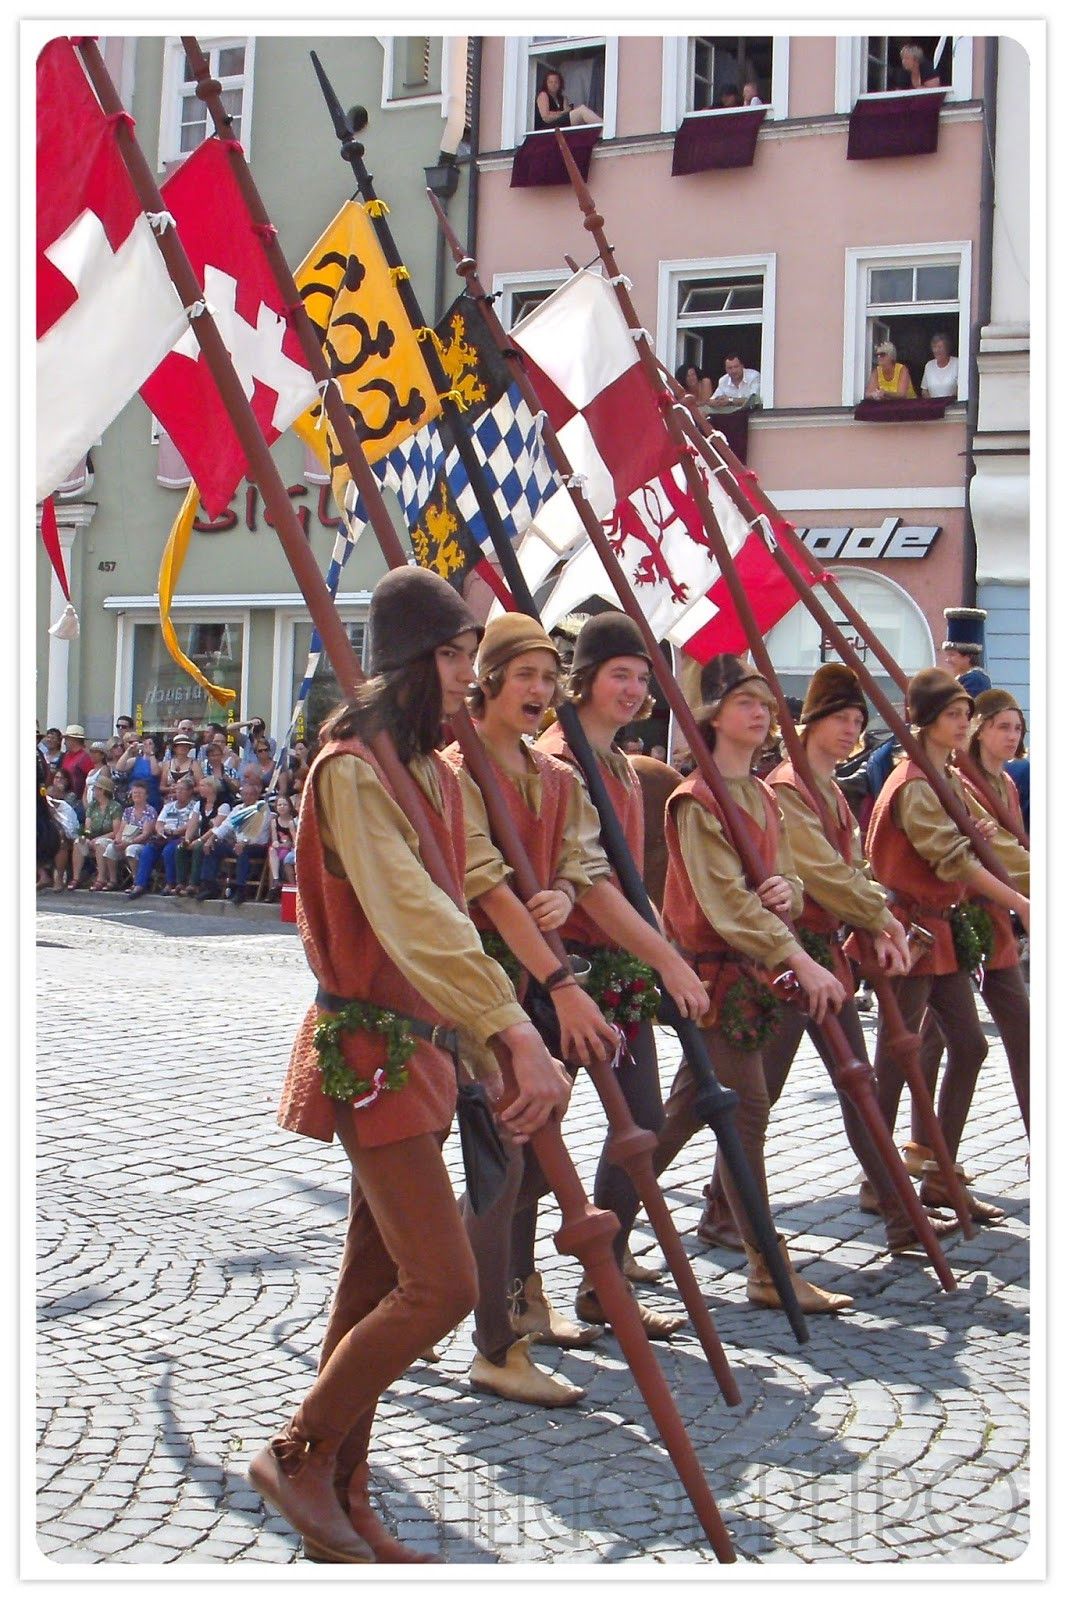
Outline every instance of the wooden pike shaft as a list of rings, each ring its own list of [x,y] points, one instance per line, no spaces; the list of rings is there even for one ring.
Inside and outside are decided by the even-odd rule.
[[[613,1256],[610,1243],[619,1226],[615,1216],[590,1205],[557,1124],[553,1118],[530,1141],[560,1207],[563,1221],[556,1237],[560,1250],[577,1255],[591,1278],[664,1443],[719,1561],[735,1561],[732,1543],[640,1319],[639,1311]],[[341,154],[350,164],[364,199],[376,198],[362,159],[363,147],[352,137],[333,95],[334,124],[339,136],[343,133]],[[419,320],[410,284],[404,281],[397,286],[413,323]],[[374,217],[375,229],[387,237],[386,259],[398,266],[398,256],[382,217]],[[316,59],[315,67],[325,92],[328,82]],[[513,1073],[507,1081],[509,1093],[513,1091]],[[372,508],[375,496],[371,493],[367,506]],[[432,342],[427,351],[433,364]]]
[[[731,1120],[716,1103],[725,1093],[718,1084],[697,1026],[680,1018],[673,1022],[698,1082],[703,1084],[696,1110],[713,1127],[723,1156],[744,1199],[746,1211],[759,1240],[760,1248],[798,1342],[805,1342],[809,1336],[765,1201],[755,1186],[753,1174]],[[673,677],[600,524],[584,496],[570,489],[574,504],[614,586],[621,606],[640,628],[652,659],[664,663],[657,675],[670,704],[686,733],[693,729],[691,748],[698,757],[703,747],[689,707]],[[569,478],[572,469],[560,442],[506,336],[477,277],[476,261],[466,255],[433,193],[428,194],[455,260],[457,273],[464,278],[529,407],[544,416],[544,436],[560,474]],[[620,833],[593,759],[590,766],[582,762],[593,798],[605,824],[605,841],[628,898],[647,915],[651,913],[646,892],[622,838],[616,852],[611,843],[615,833]],[[510,570],[518,566],[509,544],[499,554]],[[575,708],[564,707],[561,716],[570,713],[575,734],[581,731]]]
[[[855,671],[867,697],[872,701],[910,758],[919,765],[947,814],[969,840],[980,863],[1003,883],[1011,884],[1010,876],[992,847],[979,834],[975,820],[944,775],[933,764],[919,741],[913,736],[860,657],[816,595],[813,588],[784,547],[789,540],[786,526],[761,489],[756,501],[750,489],[742,489],[731,464],[737,463],[746,484],[754,481],[754,474],[744,468],[717,434],[708,443],[687,412],[680,424],[686,437],[692,439],[713,467],[715,453],[729,469],[729,475],[718,474],[724,490],[750,521],[753,501],[770,522],[774,537],[773,557],[790,581],[796,593],[823,630],[842,659]],[[790,546],[802,551],[802,560],[809,561],[809,552],[795,539],[794,530]]]
[[[829,1014],[822,1024],[823,1035],[836,1063],[836,1077],[857,1108],[886,1165],[887,1171],[945,1289],[956,1287],[947,1262],[903,1168],[873,1094],[871,1068],[855,1059],[837,1018]],[[666,424],[679,449],[686,478],[716,552],[747,635],[751,644],[758,643],[760,670],[773,669],[703,485],[686,450],[686,438],[674,408],[664,409]],[[628,327],[638,331],[640,323],[603,231],[603,221],[563,139],[556,135],[589,231],[612,280]],[[734,844],[750,882],[757,885],[762,874],[750,845],[747,830],[736,809],[732,818],[723,806]],[[717,800],[721,794],[732,803],[711,759],[698,759],[706,753],[702,738],[689,746]],[[646,342],[638,337],[635,345],[652,389],[659,392],[658,365]],[[696,728],[690,713],[687,720]]]
[[[657,1143],[656,1134],[638,1127],[610,1064],[595,1060],[586,1069],[606,1113],[610,1134],[609,1157],[626,1169],[647,1212],[721,1392],[731,1407],[742,1400],[715,1326],[654,1173],[652,1155]],[[495,773],[468,714],[464,711],[453,723],[469,770],[484,798],[494,840],[513,871],[515,890],[524,904],[544,887],[538,880],[522,840],[501,793]],[[562,966],[571,965],[561,936],[553,930],[542,935]]]

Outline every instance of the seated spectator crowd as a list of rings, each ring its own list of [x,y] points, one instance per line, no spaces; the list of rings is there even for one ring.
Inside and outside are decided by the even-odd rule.
[[[295,853],[300,797],[311,757],[306,741],[297,738],[281,761],[261,717],[239,723],[198,725],[186,718],[169,732],[138,732],[131,717],[118,718],[113,737],[87,745],[83,726],[38,730],[37,757],[39,791],[52,825],[38,835],[38,889],[123,893],[133,900],[156,890],[166,896],[224,897],[238,905],[251,895],[278,901],[283,883],[295,882]]]

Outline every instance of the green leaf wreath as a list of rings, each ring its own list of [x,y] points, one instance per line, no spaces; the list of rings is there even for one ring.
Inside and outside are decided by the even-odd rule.
[[[479,930],[482,945],[487,955],[497,961],[516,990],[523,974],[524,969],[513,952],[495,929]]]
[[[407,1030],[404,1020],[395,1013],[368,1002],[352,1000],[340,1011],[321,1015],[314,1029],[314,1044],[318,1055],[323,1092],[331,1099],[350,1102],[376,1098],[382,1090],[396,1091],[408,1083],[407,1067],[415,1045],[415,1039]],[[341,1036],[346,1032],[361,1032],[382,1035],[386,1042],[386,1059],[370,1080],[360,1078],[346,1063],[341,1047]]]
[[[717,1025],[729,1042],[739,1049],[752,1052],[759,1050],[777,1027],[781,1010],[781,1002],[768,986],[745,973],[741,973],[726,992],[718,1013]]]
[[[658,1013],[661,997],[653,969],[626,951],[600,947],[590,958],[591,971],[584,987],[597,1004],[607,1022],[619,1025],[628,1036],[635,1032],[642,1021],[654,1019]]]
[[[829,938],[825,935],[797,925],[796,935],[804,950],[819,964],[831,971],[835,970]]]
[[[987,908],[972,901],[963,901],[952,909],[949,917],[956,957],[961,970],[972,974],[982,967],[993,952],[995,933],[994,922]]]

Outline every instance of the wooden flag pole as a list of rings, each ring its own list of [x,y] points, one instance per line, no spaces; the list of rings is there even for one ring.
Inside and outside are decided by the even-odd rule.
[[[942,1250],[917,1197],[885,1123],[874,1094],[872,1068],[852,1057],[847,1047],[847,1066],[838,1066],[836,1077],[855,1105],[885,1165],[894,1186],[945,1290],[956,1287]],[[477,276],[476,263],[464,253],[440,208],[435,205],[438,221],[451,246],[458,273],[463,277],[534,412],[541,410],[539,402]],[[611,578],[621,604],[642,629],[646,638],[654,639],[626,577],[600,525],[583,495],[574,495],[585,526]],[[727,546],[708,499],[700,510],[709,536],[745,628],[762,645],[762,641]],[[571,467],[548,418],[543,423],[544,437],[559,472],[567,477]],[[763,646],[759,664],[778,696],[781,691]],[[806,754],[797,738],[801,762],[806,764]],[[953,1162],[948,1161],[952,1179],[958,1188]],[[968,1208],[964,1208],[966,1226],[972,1231]],[[691,718],[687,702],[679,698]],[[923,1078],[920,1083],[929,1098]]]
[[[722,433],[689,404],[681,386],[661,361],[656,362],[667,386],[679,402],[685,405],[691,419],[685,418],[686,431],[693,435],[705,456],[708,442],[736,481],[742,479],[746,487],[744,491],[771,523],[775,537],[786,546],[793,556],[807,565],[816,582],[822,582],[832,595],[856,634],[873,653],[905,697],[909,680],[899,664],[847,596],[836,575],[821,562],[817,555],[801,542],[793,525],[782,517],[761,487],[757,475],[743,464],[735,454]],[[1028,850],[1029,838],[989,786],[981,770],[966,751],[957,751],[955,757],[957,767],[973,785],[989,813]],[[736,502],[746,514],[750,508]]]
[[[697,1113],[712,1125],[797,1341],[804,1342],[809,1335],[767,1205],[756,1184],[731,1116],[737,1096],[717,1083],[698,1026],[681,1017],[668,997],[660,1014],[677,1032],[698,1082]],[[574,708],[560,707],[560,718],[600,818],[605,845],[628,900],[653,927],[658,922],[612,806],[600,769]],[[387,210],[374,191],[373,182],[365,166],[363,145],[356,139],[317,56],[311,55],[341,148],[341,157],[351,165],[359,193],[366,203],[387,261],[396,272],[398,291],[414,328],[423,325],[419,305],[383,213]],[[443,406],[452,426],[457,445],[515,602],[528,614],[537,617],[537,609],[492,498],[485,485],[481,467],[457,406],[446,397]],[[447,380],[431,340],[427,363],[446,384]]]

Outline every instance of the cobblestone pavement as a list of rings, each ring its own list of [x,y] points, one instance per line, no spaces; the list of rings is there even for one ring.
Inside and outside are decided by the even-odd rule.
[[[313,988],[296,935],[265,908],[173,908],[155,900],[116,906],[38,900],[38,1544],[51,1563],[228,1564],[301,1562],[298,1540],[245,1483],[244,1465],[298,1401],[311,1378],[344,1226],[348,1177],[343,1152],[281,1132],[273,1117],[290,1041]],[[711,1134],[695,1139],[668,1175],[666,1192],[743,1394],[740,1407],[725,1407],[691,1329],[655,1347],[743,1564],[938,1562],[944,1575],[963,1576],[954,1563],[1013,1563],[1028,1547],[1028,1191],[1024,1139],[998,1038],[993,1037],[962,1151],[982,1193],[1007,1208],[1007,1224],[947,1245],[960,1288],[945,1296],[928,1265],[885,1257],[879,1223],[858,1211],[856,1170],[823,1069],[805,1047],[771,1123],[767,1165],[778,1224],[814,1281],[855,1294],[855,1310],[839,1318],[811,1318],[811,1342],[797,1346],[782,1315],[748,1307],[739,1257],[699,1246],[694,1231],[714,1148]],[[612,1336],[584,1352],[538,1348],[537,1361],[586,1387],[589,1397],[571,1411],[534,1410],[472,1394],[465,1379],[473,1353],[469,1321],[442,1343],[439,1365],[416,1364],[382,1402],[372,1457],[376,1503],[402,1538],[453,1563],[706,1563],[714,1560]],[[589,1189],[602,1137],[599,1108],[581,1079],[566,1124],[567,1142]],[[553,1299],[569,1308],[580,1270],[551,1243],[558,1212],[544,1204],[539,1258]],[[662,1260],[642,1216],[633,1240],[638,1256]],[[678,1060],[674,1036],[660,1033],[664,1085]],[[663,1309],[679,1302],[670,1283],[639,1291]]]

